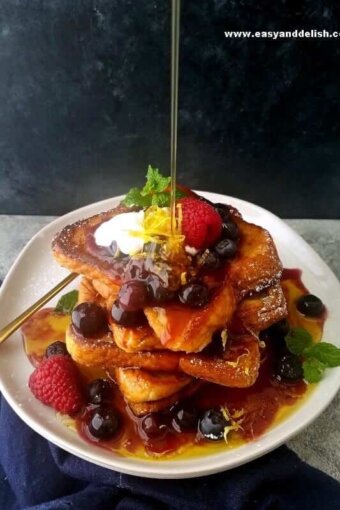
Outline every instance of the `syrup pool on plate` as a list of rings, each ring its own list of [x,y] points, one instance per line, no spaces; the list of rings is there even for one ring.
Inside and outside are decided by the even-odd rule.
[[[220,452],[224,449],[234,448],[257,438],[296,409],[313,389],[313,385],[308,385],[303,381],[288,383],[279,382],[273,375],[279,352],[278,344],[275,339],[266,338],[266,348],[262,350],[262,357],[259,377],[253,386],[241,389],[231,388],[205,383],[190,400],[190,412],[194,412],[200,415],[211,408],[225,407],[241,426],[236,430],[232,430],[228,435],[228,441],[207,441],[194,430],[186,430],[177,425],[174,419],[183,406],[187,406],[188,402],[180,403],[167,411],[154,416],[148,415],[147,419],[134,416],[116,386],[114,390],[111,405],[119,412],[120,420],[119,431],[112,440],[105,441],[94,438],[88,430],[87,417],[95,407],[92,403],[84,408],[75,419],[64,415],[58,415],[63,423],[78,433],[86,441],[125,456],[132,456],[148,459],[186,458]],[[46,348],[55,341],[65,341],[65,332],[70,322],[70,316],[57,312],[52,308],[47,308],[37,312],[22,328],[25,351],[32,364],[37,366],[44,356]],[[290,326],[299,326],[309,330],[315,342],[321,339],[326,312],[319,318],[308,318],[296,310],[296,300],[308,292],[302,282],[300,270],[284,270],[281,283],[288,304],[288,319]],[[84,385],[99,377],[108,377],[103,370],[90,368],[78,365]]]

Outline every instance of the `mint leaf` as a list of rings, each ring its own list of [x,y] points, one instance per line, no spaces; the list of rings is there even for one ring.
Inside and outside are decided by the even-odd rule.
[[[326,365],[328,367],[335,367],[340,366],[340,349],[334,345],[326,342],[322,342],[313,345],[305,350],[303,354],[306,356],[315,358]]]
[[[166,177],[161,174],[158,169],[149,165],[146,176],[146,185],[142,188],[131,188],[122,203],[128,207],[136,206],[144,208],[148,207],[151,205],[157,205],[161,207],[165,207],[170,205],[170,190],[168,190],[171,181],[171,177]],[[176,200],[185,197],[188,193],[177,188],[176,191]]]
[[[124,205],[128,207],[135,206],[146,207],[150,205],[151,205],[151,197],[142,196],[141,191],[141,190],[135,187],[131,188],[125,197],[123,201]]]
[[[162,176],[162,175],[157,168],[154,168],[149,164],[146,176],[147,181],[144,187],[141,191],[141,196],[145,196],[152,193],[159,193],[165,190],[170,184],[171,178]]]
[[[166,207],[170,205],[170,193],[162,192],[164,193],[157,193],[153,195],[152,196],[152,205],[156,205],[160,207]]]
[[[326,365],[317,359],[310,357],[312,358],[308,358],[303,362],[303,366],[304,376],[305,380],[310,383],[315,383],[319,382],[322,378],[325,370],[326,369]]]
[[[312,337],[308,331],[303,328],[296,327],[298,328],[292,328],[289,332],[285,337],[286,344],[289,351],[294,354],[300,355],[304,354],[305,349],[312,345],[313,341]]]
[[[74,308],[77,303],[78,299],[78,292],[77,290],[73,290],[63,295],[59,300],[55,308],[55,311],[61,313],[70,314]]]

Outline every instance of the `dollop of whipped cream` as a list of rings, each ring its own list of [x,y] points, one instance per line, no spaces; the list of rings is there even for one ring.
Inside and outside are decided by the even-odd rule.
[[[144,228],[144,211],[142,210],[137,212],[130,212],[118,214],[109,220],[101,224],[96,230],[94,235],[96,244],[100,246],[108,247],[115,241],[119,250],[123,253],[132,256],[142,251],[145,242],[143,238]]]

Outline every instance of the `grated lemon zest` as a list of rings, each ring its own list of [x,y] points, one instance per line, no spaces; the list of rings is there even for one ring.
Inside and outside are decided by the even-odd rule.
[[[151,242],[165,245],[164,246],[164,254],[170,259],[183,256],[184,250],[184,244],[185,236],[181,233],[182,219],[182,209],[179,203],[176,208],[178,212],[175,221],[175,231],[172,233],[171,226],[171,213],[170,208],[166,208],[157,206],[150,206],[145,212],[143,228],[144,226],[143,232],[137,233],[142,237],[145,242]]]
[[[249,349],[246,348],[244,353],[238,356],[237,360],[235,362],[229,361],[225,361],[226,364],[234,368],[238,366],[239,363],[241,358],[245,356],[248,356],[250,353]]]
[[[226,328],[222,330],[221,334],[221,338],[223,351],[225,351],[226,346],[228,338],[228,332]]]
[[[229,412],[229,411],[226,406],[221,406],[221,411],[226,421],[230,423],[230,425],[226,425],[224,428],[223,436],[226,444],[228,444],[228,434],[232,431],[236,431],[242,429],[241,422],[242,424],[243,418],[240,418],[244,415],[244,411],[243,409],[239,411],[234,412],[232,416]],[[240,413],[242,414],[239,414],[239,420],[237,414]]]

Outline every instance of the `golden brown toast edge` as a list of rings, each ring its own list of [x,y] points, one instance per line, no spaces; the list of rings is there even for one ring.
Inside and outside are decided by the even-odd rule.
[[[106,284],[111,285],[115,283],[116,279],[110,272],[109,267],[101,260],[89,252],[86,245],[86,236],[90,233],[103,222],[107,221],[116,215],[129,211],[136,210],[133,208],[127,208],[122,205],[118,205],[117,207],[85,219],[80,220],[72,224],[65,226],[54,238],[52,242],[52,252],[54,257],[59,264],[73,272],[84,275],[91,280],[97,279]]]
[[[102,338],[94,339],[86,339],[76,333],[72,325],[66,330],[66,341],[67,349],[74,361],[85,366],[89,366],[107,368],[111,367],[134,368],[143,368],[151,370],[165,371],[167,372],[178,371],[180,354],[169,351],[152,351],[132,353],[128,353],[118,348],[113,339],[111,333],[106,334]]]
[[[115,379],[121,392],[126,400],[130,402],[139,403],[158,400],[169,397],[180,391],[192,381],[193,378],[182,372],[153,372],[142,369],[131,369],[115,368]]]
[[[148,401],[140,403],[127,402],[132,412],[137,416],[143,416],[147,414],[152,413],[159,412],[167,409],[181,400],[191,397],[200,388],[206,383],[202,382],[204,381],[194,380],[191,383],[180,391],[168,397],[155,401]]]

